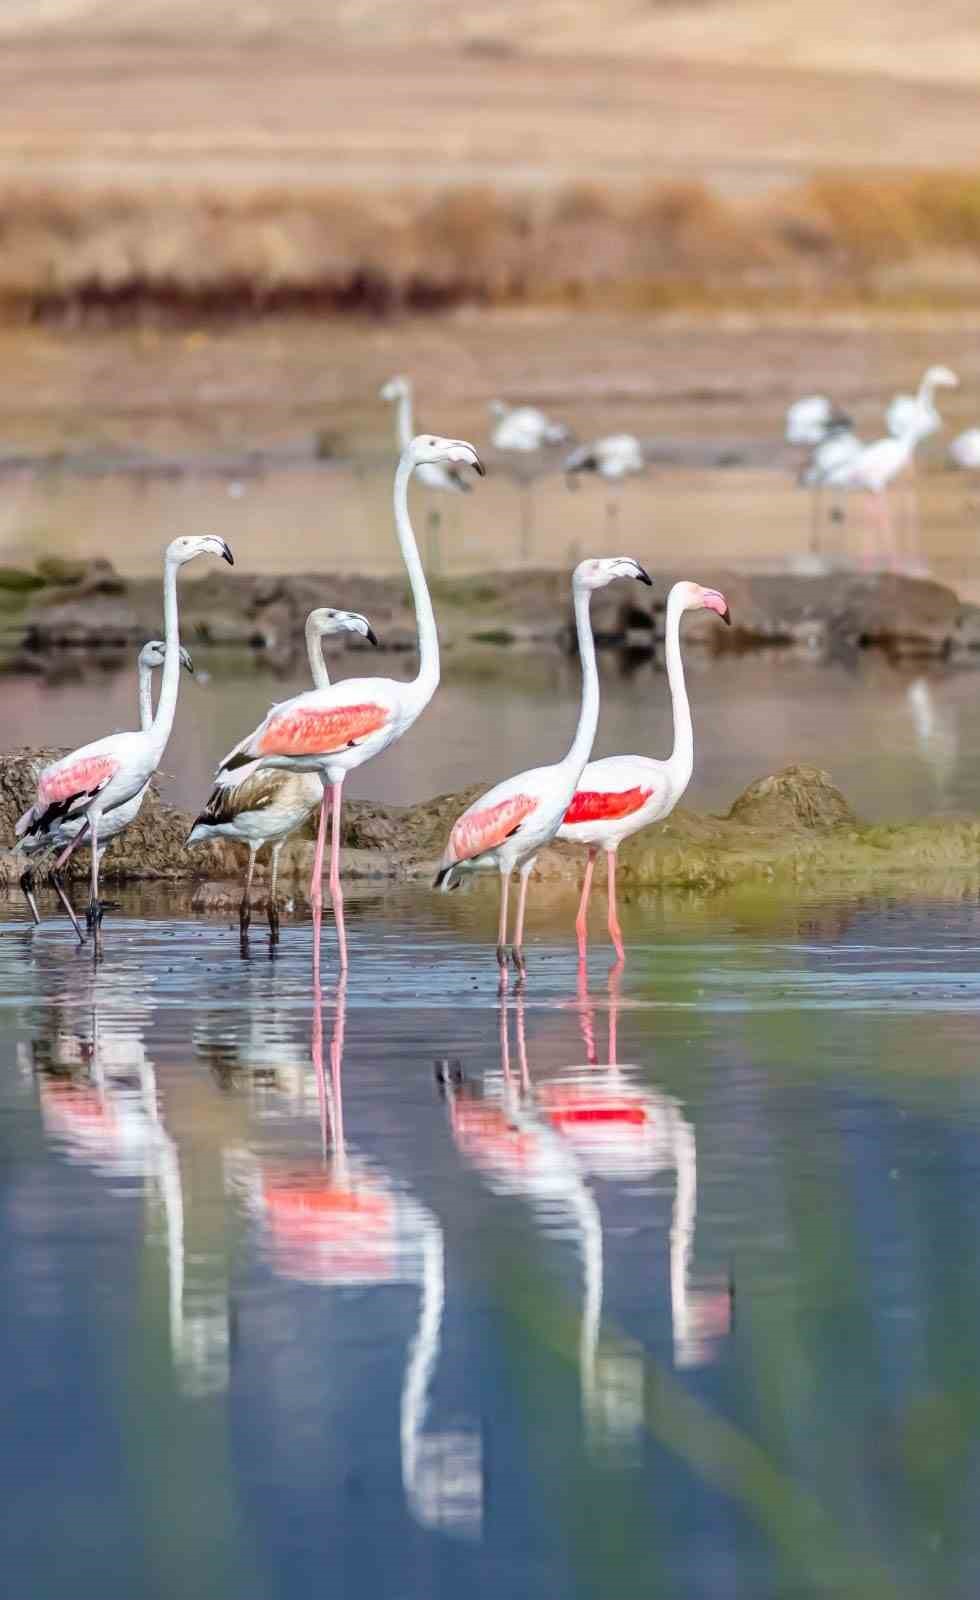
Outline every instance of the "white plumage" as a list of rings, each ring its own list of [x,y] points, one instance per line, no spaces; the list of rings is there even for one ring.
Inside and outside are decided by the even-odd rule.
[[[506,452],[533,453],[545,447],[566,443],[570,438],[569,430],[562,424],[550,418],[543,411],[531,406],[511,406],[500,400],[493,400],[489,406],[490,413],[497,419],[490,436],[495,449]]]

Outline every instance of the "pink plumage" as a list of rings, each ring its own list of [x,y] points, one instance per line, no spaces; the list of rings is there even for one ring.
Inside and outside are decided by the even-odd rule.
[[[119,762],[110,756],[102,755],[89,757],[74,762],[54,764],[40,775],[37,791],[38,800],[45,805],[83,795],[91,795],[111,779],[119,769]]]

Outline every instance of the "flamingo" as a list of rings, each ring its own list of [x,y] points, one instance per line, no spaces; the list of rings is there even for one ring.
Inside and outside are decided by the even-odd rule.
[[[85,840],[91,848],[91,892],[86,921],[98,938],[104,909],[99,900],[99,863],[101,858],[102,820],[142,791],[160,764],[173,726],[179,686],[180,654],[177,583],[177,569],[200,555],[215,555],[234,565],[230,548],[221,537],[183,537],[173,540],[164,553],[164,584],[165,652],[159,701],[150,726],[137,732],[116,733],[82,747],[44,768],[39,775],[35,802],[18,820],[15,831],[18,839],[49,830],[64,821],[79,819],[84,824],[56,860],[54,872],[59,874],[73,851]]]
[[[580,473],[593,473],[610,483],[619,482],[625,478],[643,472],[645,464],[641,444],[635,436],[627,434],[604,436],[569,453],[564,464],[564,471],[571,487],[573,478]],[[617,504],[610,498],[606,505],[607,530],[611,531],[617,519]]]
[[[787,408],[784,438],[787,444],[811,447],[818,445],[832,429],[842,426],[851,427],[851,419],[837,408],[827,396],[816,394],[801,398]]]
[[[380,391],[380,398],[396,404],[396,437],[399,451],[402,455],[411,446],[413,439],[413,393],[411,380],[405,376],[399,375],[387,381]],[[424,460],[417,465],[416,474],[418,481],[427,487],[449,493],[469,493],[472,488],[465,475],[458,470],[458,464],[451,460]]]
[[[277,895],[278,866],[281,849],[287,838],[323,801],[323,782],[319,772],[270,770],[255,762],[251,768],[238,769],[215,786],[202,813],[196,818],[186,841],[189,847],[221,836],[247,845],[248,859],[239,917],[241,941],[245,944],[251,917],[250,895],[256,855],[266,844],[271,845],[271,879],[267,914],[272,944],[279,941],[280,923]],[[320,642],[324,636],[345,632],[358,632],[376,646],[378,641],[367,619],[360,614],[320,607],[310,612],[305,627],[307,651],[314,685],[318,689],[329,689],[330,681]]]
[[[673,584],[667,599],[665,658],[673,711],[674,747],[666,762],[636,755],[612,756],[589,763],[583,770],[556,837],[588,847],[588,856],[576,922],[580,962],[586,958],[587,912],[598,849],[606,851],[608,878],[608,928],[619,965],[626,959],[617,913],[615,872],[618,847],[625,838],[670,814],[687,788],[693,771],[693,730],[680,647],[680,621],[687,610],[710,609],[730,625],[731,618],[727,602],[721,593],[686,580]]]
[[[829,425],[822,437],[813,445],[806,463],[800,471],[799,482],[812,489],[810,546],[812,556],[819,553],[822,493],[825,487],[834,483],[836,475],[852,466],[864,448],[863,443],[854,431],[849,419],[841,417]],[[832,508],[831,519],[839,520],[841,513]]]
[[[953,439],[949,447],[949,456],[953,463],[962,470],[980,470],[980,428],[975,427],[966,430]]]
[[[590,754],[598,722],[599,687],[590,614],[591,594],[618,578],[629,577],[650,585],[652,580],[638,562],[628,557],[583,560],[574,570],[572,582],[577,637],[582,668],[582,693],[578,723],[572,744],[563,759],[554,765],[532,769],[501,782],[471,804],[454,824],[439,866],[434,886],[447,890],[455,887],[461,873],[492,867],[500,873],[501,887],[497,958],[505,983],[509,881],[516,866],[520,872],[520,889],[513,949],[514,966],[524,975],[523,934],[528,881],[538,851],[556,835]]]
[[[888,547],[893,563],[896,553],[892,524],[887,497],[890,485],[911,463],[920,435],[912,423],[901,437],[885,436],[869,444],[824,472],[821,479],[823,485],[851,490],[863,490],[868,497],[868,508],[873,519],[872,530],[876,525]],[[870,568],[873,552],[868,541],[865,546],[864,564]]]
[[[431,600],[408,511],[408,485],[413,472],[423,465],[469,465],[482,476],[485,471],[473,446],[464,441],[427,435],[412,440],[401,454],[394,480],[394,513],[398,537],[416,608],[419,652],[419,674],[408,683],[386,678],[353,678],[325,689],[314,689],[272,707],[264,721],[223,759],[216,775],[219,780],[254,762],[273,769],[320,774],[325,781],[310,892],[314,924],[314,970],[318,973],[322,908],[322,874],[328,807],[332,806],[330,890],[337,930],[340,967],[346,971],[348,958],[339,862],[342,787],[347,773],[365,763],[407,732],[430,701],[439,683],[439,644]]]
[[[959,378],[949,367],[940,365],[928,367],[914,395],[896,394],[886,410],[887,433],[901,440],[911,431],[918,442],[941,429],[942,420],[935,403],[934,392],[937,387],[959,387]]]
[[[534,453],[546,446],[567,443],[570,437],[569,429],[563,424],[554,420],[537,408],[525,405],[513,407],[498,399],[490,402],[488,411],[496,418],[491,437],[494,448],[506,452]]]
[[[39,823],[27,831],[20,840],[19,848],[27,857],[41,856],[62,848],[75,839],[85,826],[84,818],[77,817],[72,819],[53,820],[48,828],[42,828]],[[143,646],[137,659],[139,716],[142,732],[148,731],[153,719],[152,694],[152,673],[164,663],[165,644],[154,639]],[[105,818],[101,830],[100,850],[103,856],[110,841],[124,831],[139,813],[148,787],[146,783],[131,800],[119,806]],[[35,897],[35,868],[30,862],[19,881],[36,926],[41,921]],[[78,937],[83,937],[59,873],[52,873],[52,882]],[[193,675],[193,663],[187,650],[180,648],[181,664]]]

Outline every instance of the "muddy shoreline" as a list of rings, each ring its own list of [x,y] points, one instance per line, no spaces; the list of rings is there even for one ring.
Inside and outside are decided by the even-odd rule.
[[[845,893],[919,891],[972,896],[980,890],[980,818],[942,818],[886,826],[860,820],[828,774],[812,767],[794,766],[756,781],[738,797],[726,815],[700,814],[680,806],[668,820],[628,840],[620,850],[620,882],[625,890],[681,890],[707,897],[749,885],[763,891],[810,890]],[[192,910],[224,912],[238,905],[244,856],[236,846],[223,840],[189,852],[184,843],[192,819],[150,793],[135,824],[107,853],[102,876],[112,883],[166,882],[185,889]],[[341,866],[347,884],[429,882],[453,819],[485,785],[478,785],[405,808],[352,800],[345,808]],[[38,769],[55,751],[21,751],[0,761],[0,827],[4,841],[12,841],[14,820],[30,799]],[[305,905],[314,848],[312,821],[283,848],[280,870],[284,896]],[[566,845],[554,845],[540,855],[534,879],[559,893],[575,893],[581,872],[582,852]],[[0,892],[15,895],[25,859],[10,848],[0,851]],[[266,870],[259,859],[253,903],[260,909],[265,894]],[[81,850],[73,874],[84,879],[88,866]],[[493,873],[467,881],[494,890]]]

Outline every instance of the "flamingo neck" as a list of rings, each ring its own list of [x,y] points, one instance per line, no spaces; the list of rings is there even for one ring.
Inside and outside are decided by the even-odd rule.
[[[140,661],[138,665],[138,699],[140,728],[143,733],[149,732],[153,719],[152,692],[152,670]]]
[[[934,403],[935,379],[927,373],[923,376],[918,389],[917,398],[920,405],[928,407]]]
[[[696,1214],[697,1178],[696,1147],[693,1129],[675,1108],[674,1153],[676,1172],[676,1191],[670,1235],[671,1310],[675,1353],[686,1365],[691,1351],[691,1333],[688,1300],[688,1278]]]
[[[407,1497],[413,1501],[424,1489],[419,1480],[420,1450],[429,1402],[429,1390],[439,1355],[445,1294],[444,1249],[442,1233],[433,1218],[426,1221],[422,1238],[422,1281],[418,1323],[405,1368],[401,1398],[400,1430],[403,1484]]]
[[[322,649],[323,632],[317,624],[308,618],[305,627],[306,648],[313,682],[317,690],[330,687],[330,679]]]
[[[158,760],[162,757],[172,729],[175,715],[181,669],[177,587],[177,564],[167,560],[164,569],[164,619],[165,655],[159,697],[155,715],[148,731]]]
[[[576,588],[574,596],[575,622],[582,674],[582,695],[578,723],[572,744],[561,765],[572,775],[573,783],[577,782],[590,756],[598,724],[600,695],[594,641],[590,616],[591,591],[584,588]]]
[[[398,540],[409,579],[416,614],[419,657],[419,671],[411,686],[421,710],[432,697],[439,683],[440,667],[438,635],[431,600],[408,510],[408,485],[415,464],[403,454],[397,468],[394,486],[394,510]]]
[[[412,394],[410,389],[407,385],[398,395],[396,410],[396,432],[399,451],[403,452],[409,444],[413,436],[413,409]]]
[[[680,621],[684,608],[682,597],[673,589],[668,598],[665,638],[665,653],[668,682],[671,695],[674,738],[670,764],[678,784],[685,788],[693,772],[693,729],[680,646]]]

